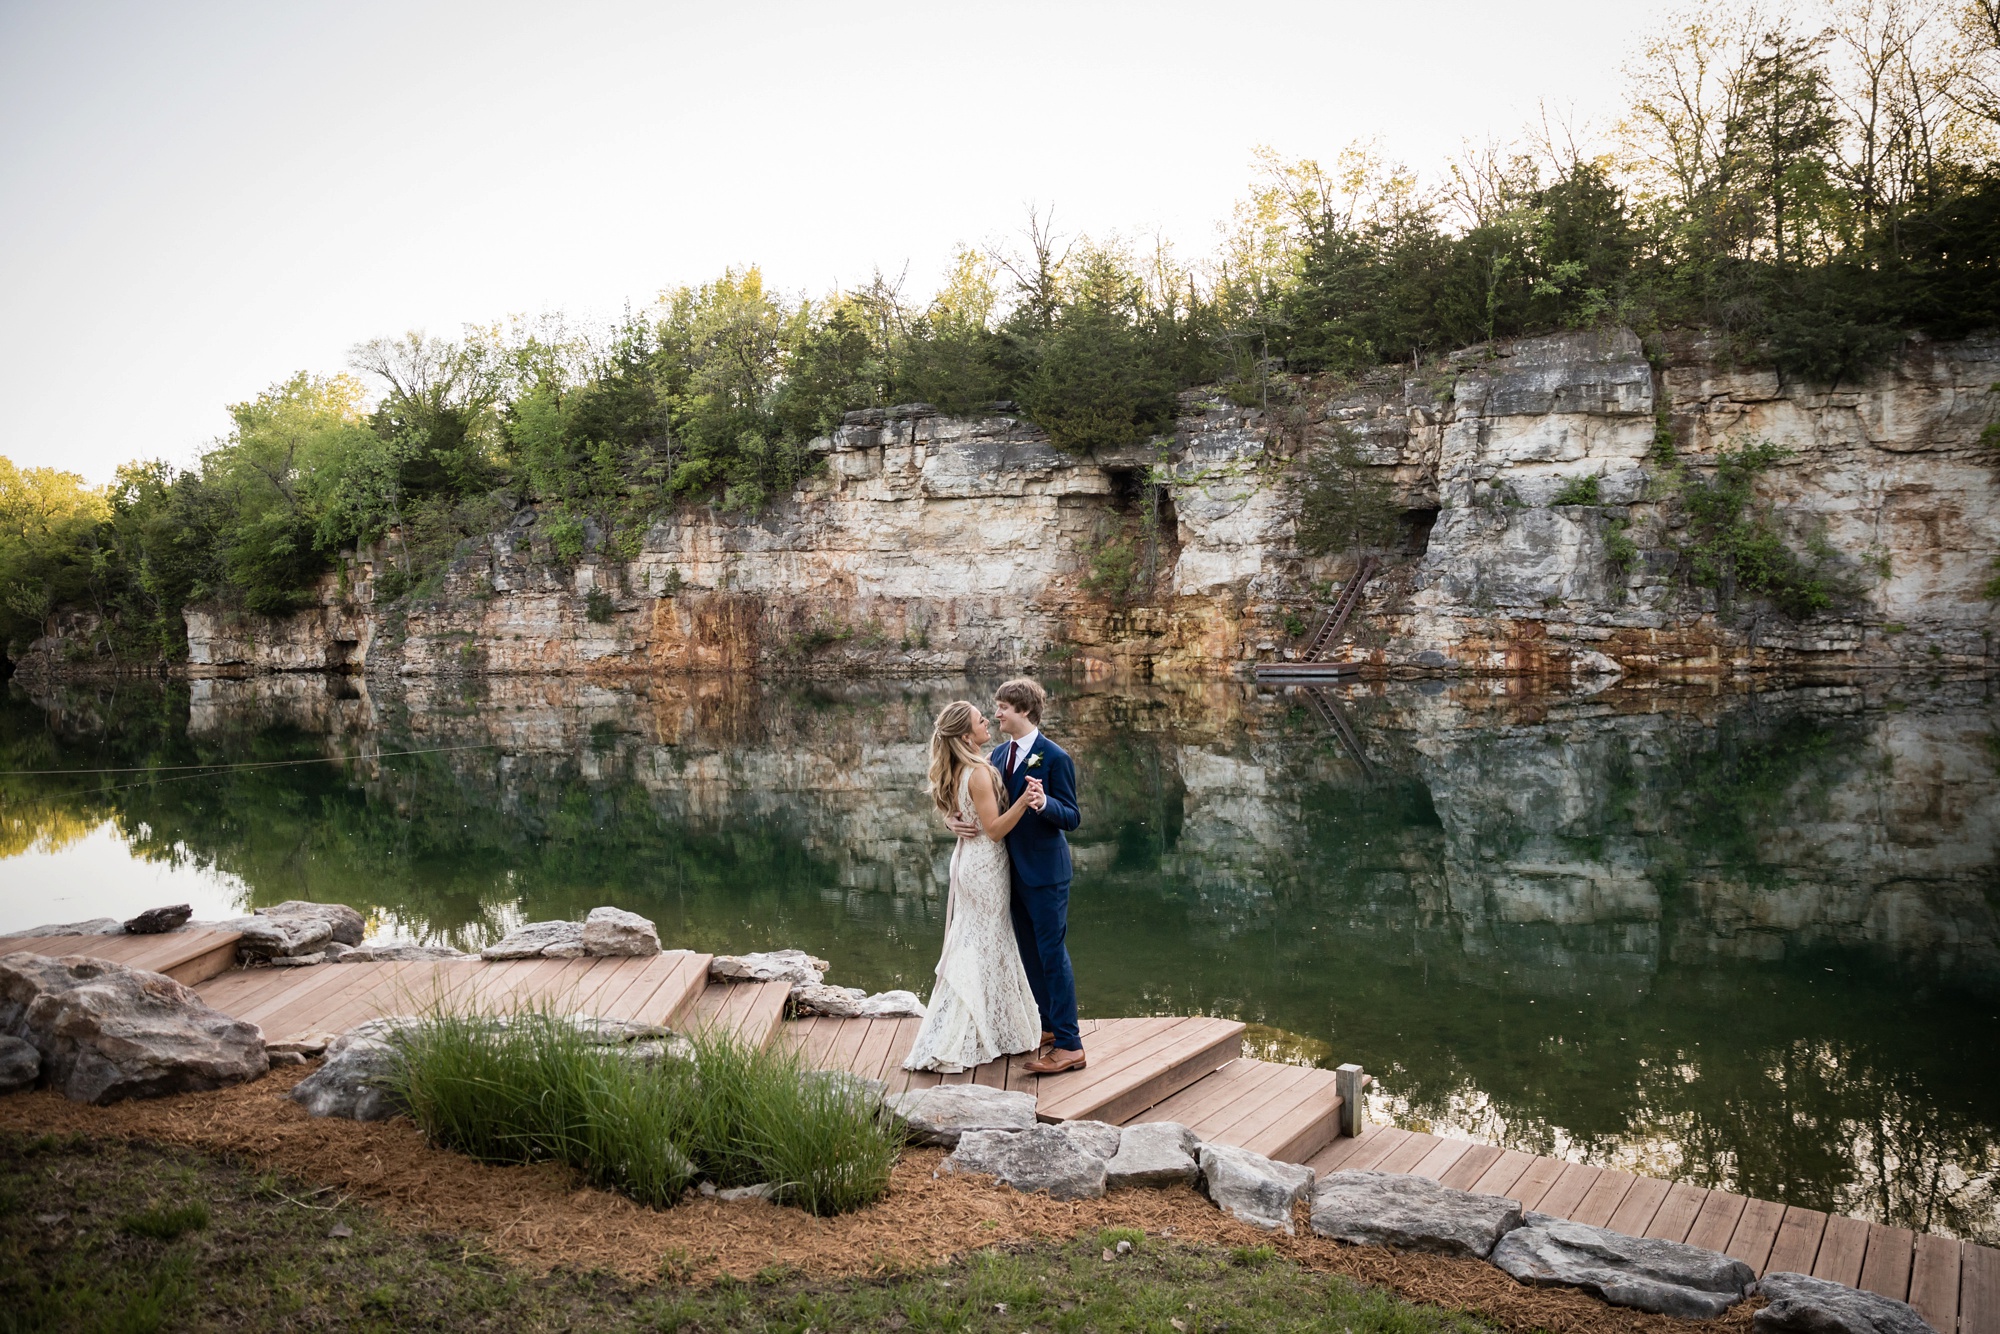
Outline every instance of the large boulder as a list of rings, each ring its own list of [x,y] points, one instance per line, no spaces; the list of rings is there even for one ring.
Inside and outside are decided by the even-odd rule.
[[[1202,1144],[1199,1157],[1203,1186],[1210,1199],[1229,1215],[1259,1227],[1294,1232],[1293,1213],[1295,1205],[1310,1191],[1315,1174],[1311,1167],[1278,1162],[1244,1149],[1214,1144]]]
[[[1037,1126],[1035,1097],[1027,1093],[1008,1092],[970,1084],[942,1084],[926,1089],[909,1091],[890,1098],[885,1103],[914,1143],[954,1147],[965,1132],[981,1130],[1024,1131]]]
[[[1520,1281],[1534,1285],[1578,1287],[1614,1305],[1687,1318],[1710,1319],[1742,1299],[1756,1275],[1749,1266],[1726,1255],[1672,1241],[1640,1238],[1531,1211],[1521,1226],[1507,1233],[1492,1250],[1491,1262]]]
[[[1085,1138],[1069,1133],[1069,1125],[1057,1124],[1016,1131],[974,1130],[963,1132],[953,1153],[945,1160],[944,1169],[949,1172],[989,1174],[1025,1193],[1045,1192],[1060,1201],[1101,1197],[1106,1191],[1106,1159],[1091,1151]]]
[[[130,934],[161,934],[177,930],[186,924],[192,914],[191,904],[180,904],[149,909],[123,922],[123,932]]]
[[[1128,1187],[1162,1187],[1175,1184],[1192,1184],[1199,1176],[1198,1156],[1200,1144],[1194,1132],[1186,1126],[1175,1122],[1153,1122],[1123,1127],[1115,1154],[1107,1162],[1107,1186],[1112,1189]]]
[[[661,945],[654,923],[636,914],[613,907],[603,906],[594,909],[589,913],[583,926],[581,938],[586,955],[647,957],[661,953]]]
[[[369,1020],[331,1040],[321,1067],[296,1085],[288,1095],[315,1117],[339,1117],[360,1121],[386,1120],[402,1109],[387,1085],[400,1067],[394,1041],[396,1032],[419,1021],[408,1016],[391,1016]]]
[[[469,959],[477,957],[447,946],[431,946],[403,942],[366,944],[351,948],[329,949],[328,960],[346,963],[422,961],[444,959]]]
[[[1319,1179],[1314,1189],[1311,1223],[1314,1233],[1340,1241],[1486,1259],[1502,1236],[1522,1225],[1520,1204],[1507,1198],[1448,1188],[1426,1177],[1370,1171],[1341,1171]]]
[[[40,1071],[40,1055],[36,1048],[24,1039],[9,1035],[0,1035],[0,1095],[31,1087],[35,1084]]]
[[[1923,1334],[1932,1334],[1932,1328],[1909,1304],[1830,1281],[1789,1272],[1766,1274],[1756,1290],[1767,1299],[1767,1305],[1755,1312],[1752,1324],[1758,1334]]]
[[[270,1068],[260,1029],[207,1007],[192,990],[162,975],[83,956],[52,958],[22,952],[0,956],[0,1032],[26,1040],[38,1051],[45,1080],[73,1101],[103,1104],[131,1098],[213,1089],[260,1077]]]
[[[481,951],[481,957],[490,961],[514,960],[541,957],[583,957],[583,924],[569,921],[551,921],[526,924]]]
[[[280,918],[302,918],[327,922],[332,929],[330,940],[351,947],[361,945],[365,932],[365,919],[357,910],[346,905],[293,900],[254,910],[257,916]]]
[[[248,959],[270,959],[323,953],[324,946],[333,939],[334,923],[319,917],[252,915],[217,923],[221,929],[238,931],[241,937],[237,942],[238,954]]]
[[[713,958],[710,965],[710,978],[720,981],[786,981],[794,984],[816,985],[822,983],[830,964],[795,948],[736,956],[720,955]]]

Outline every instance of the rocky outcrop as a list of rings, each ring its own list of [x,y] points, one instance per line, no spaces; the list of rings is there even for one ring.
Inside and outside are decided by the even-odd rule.
[[[128,1099],[219,1088],[263,1076],[269,1065],[260,1029],[209,1008],[191,989],[159,974],[80,956],[53,958],[19,952],[0,956],[0,1033],[23,1039],[37,1050],[44,1080],[73,1101],[103,1104]]]
[[[1293,1209],[1310,1192],[1315,1175],[1313,1168],[1273,1160],[1242,1148],[1207,1143],[1200,1145],[1199,1160],[1203,1188],[1211,1200],[1226,1214],[1265,1229],[1294,1233]]]
[[[1150,1122],[1123,1127],[1115,1153],[1106,1162],[1107,1186],[1111,1189],[1130,1187],[1160,1187],[1176,1184],[1192,1184],[1199,1176],[1199,1165],[1196,1158],[1200,1145],[1190,1127],[1174,1122]]]
[[[40,1072],[40,1055],[34,1045],[22,1038],[9,1035],[0,1035],[0,1094],[13,1092],[34,1086]]]
[[[123,929],[127,934],[161,934],[179,929],[184,926],[192,915],[191,905],[181,904],[149,909],[124,922]]]
[[[612,907],[605,906],[592,909],[583,925],[581,939],[585,954],[591,956],[648,957],[662,952],[655,924],[639,915]]]
[[[386,1120],[401,1109],[391,1087],[400,1065],[394,1042],[395,1033],[417,1022],[411,1017],[391,1016],[370,1020],[336,1037],[326,1046],[323,1065],[293,1087],[288,1096],[314,1117],[337,1117],[360,1121]]]
[[[362,944],[366,928],[365,918],[356,910],[348,905],[296,900],[289,900],[269,907],[257,909],[254,915],[271,918],[291,918],[324,921],[330,929],[330,941],[350,947]]]
[[[1758,1334],[1951,1334],[1935,1330],[1907,1303],[1802,1274],[1782,1272],[1766,1275],[1756,1286],[1768,1303],[1754,1314],[1752,1324]]]
[[[575,958],[584,956],[583,924],[569,921],[552,921],[522,925],[481,951],[481,957],[489,961],[503,961],[543,957],[552,958]]]
[[[1025,1193],[1045,1192],[1058,1201],[1101,1197],[1106,1191],[1106,1156],[1099,1151],[1104,1144],[1077,1130],[1072,1122],[1011,1130],[968,1130],[961,1135],[953,1153],[943,1163],[946,1172],[986,1174]],[[1116,1132],[1111,1135],[1115,1149]]]
[[[734,956],[728,955],[713,956],[709,968],[710,977],[717,981],[789,981],[795,988],[820,986],[831,964],[796,948]]]
[[[964,1134],[976,1131],[1025,1131],[1037,1126],[1035,1097],[1026,1093],[1004,1091],[971,1084],[955,1085],[940,1084],[927,1089],[910,1091],[889,1098],[886,1105],[914,1144],[955,1147]]]
[[[825,468],[758,516],[691,506],[655,524],[633,559],[557,563],[529,508],[450,571],[440,597],[378,607],[368,555],[325,583],[318,605],[280,622],[190,610],[191,671],[361,668],[379,676],[707,671],[951,673],[1072,663],[1094,670],[1210,676],[1297,657],[1331,590],[1354,572],[1354,560],[1306,557],[1292,528],[1294,465],[1300,448],[1344,436],[1392,491],[1403,525],[1339,652],[1380,671],[1587,676],[1787,665],[1992,664],[1995,608],[1985,591],[2000,544],[2000,479],[1979,434],[1999,414],[2000,342],[1909,342],[1896,362],[1850,386],[1806,386],[1737,365],[1692,336],[1649,351],[1629,330],[1605,329],[1478,346],[1421,369],[1383,367],[1330,398],[1302,397],[1279,412],[1239,407],[1208,391],[1185,394],[1174,436],[1128,453],[1070,457],[1018,415],[952,420],[919,406],[856,413],[815,447]],[[1725,606],[1684,579],[1665,440],[1688,477],[1703,477],[1730,444],[1766,439],[1788,453],[1757,485],[1799,547],[1820,546],[1844,591],[1835,607],[1797,623],[1749,600]]]

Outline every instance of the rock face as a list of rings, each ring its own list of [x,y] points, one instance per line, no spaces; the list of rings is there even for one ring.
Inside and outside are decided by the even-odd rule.
[[[1161,1187],[1176,1184],[1192,1184],[1199,1177],[1199,1142],[1191,1129],[1176,1122],[1151,1122],[1124,1127],[1114,1154],[1106,1162],[1107,1186],[1111,1189],[1130,1187]]]
[[[292,1088],[289,1096],[315,1117],[339,1117],[360,1121],[379,1121],[395,1115],[399,1108],[385,1084],[398,1068],[392,1040],[395,1031],[417,1021],[399,1016],[372,1019],[340,1035],[328,1045],[323,1065]]]
[[[954,1147],[964,1133],[977,1130],[1025,1131],[1037,1125],[1034,1096],[1025,1093],[1001,1091],[977,1085],[939,1085],[894,1096],[886,1102],[891,1112],[904,1124],[912,1143]]]
[[[1277,1162],[1247,1150],[1214,1144],[1202,1144],[1198,1157],[1204,1189],[1212,1201],[1227,1214],[1260,1227],[1294,1233],[1293,1208],[1311,1189],[1315,1172],[1309,1167]]]
[[[1517,1279],[1530,1284],[1575,1286],[1616,1305],[1693,1319],[1713,1318],[1741,1299],[1756,1276],[1748,1266],[1723,1254],[1674,1242],[1630,1237],[1606,1229],[1530,1212],[1522,1226],[1506,1234],[1492,1250],[1491,1262]]]
[[[365,919],[358,911],[347,905],[292,900],[257,910],[255,915],[273,918],[294,918],[324,921],[331,927],[331,941],[348,946],[361,945],[365,931]]]
[[[9,1093],[34,1086],[40,1071],[40,1055],[36,1048],[23,1038],[0,1034],[0,1094]]]
[[[1298,434],[1315,444],[1346,434],[1403,511],[1404,543],[1369,587],[1344,651],[1384,666],[1454,673],[1590,675],[1777,665],[1991,664],[1994,609],[1982,593],[2000,544],[2000,483],[1978,439],[2000,408],[1983,395],[2000,377],[2000,342],[1910,340],[1892,363],[1850,385],[1803,385],[1736,364],[1698,336],[1668,338],[1659,370],[1631,330],[1604,329],[1505,341],[1458,352],[1420,373],[1384,365],[1287,422],[1206,389],[1186,392],[1164,461],[1149,448],[1073,458],[1017,413],[954,420],[917,405],[855,413],[813,447],[826,466],[760,516],[692,506],[660,517],[632,560],[557,561],[539,513],[524,508],[448,573],[443,597],[390,609],[375,602],[374,552],[326,581],[317,605],[286,618],[233,617],[207,607],[186,611],[192,672],[362,667],[385,678],[514,673],[805,670],[938,675],[1032,665],[1058,643],[1104,668],[1218,675],[1301,654],[1286,618],[1353,573],[1354,562],[1299,549],[1288,495]],[[1841,606],[1796,623],[1755,607],[1726,608],[1684,579],[1656,441],[1665,425],[1680,467],[1704,477],[1731,443],[1767,439],[1789,453],[1756,481],[1798,550],[1821,528],[1854,592]],[[1130,495],[1154,467],[1162,478],[1157,575],[1120,604],[1087,586],[1092,557],[1111,529],[1135,533]],[[30,650],[60,673],[61,643]],[[984,553],[1009,553],[1000,587]]]
[[[816,986],[822,983],[831,965],[796,948],[734,956],[718,955],[710,963],[710,977],[720,981],[788,981],[797,986]]]
[[[130,1098],[212,1089],[259,1077],[269,1069],[260,1029],[208,1008],[193,991],[161,975],[80,956],[52,959],[21,952],[0,956],[0,1032],[23,1039],[36,1047],[47,1082],[73,1101],[104,1104]]]
[[[1342,1171],[1321,1178],[1314,1187],[1311,1222],[1314,1233],[1341,1241],[1486,1259],[1502,1236],[1521,1225],[1522,1211],[1514,1200],[1448,1188],[1425,1177],[1369,1171]]]
[[[1106,1191],[1106,1157],[1092,1151],[1092,1136],[1075,1134],[1071,1124],[1054,1124],[1015,1131],[969,1130],[962,1134],[953,1153],[945,1161],[945,1171],[988,1174],[1025,1193],[1046,1192],[1059,1201],[1101,1197]]]
[[[1937,1334],[1911,1306],[1896,1300],[1805,1275],[1781,1272],[1764,1276],[1757,1289],[1769,1302],[1753,1316],[1753,1327],[1761,1334],[1783,1331],[1787,1334]]]
[[[544,957],[581,957],[583,953],[583,924],[566,921],[552,921],[524,925],[481,951],[481,957],[490,961],[500,961]]]
[[[149,909],[123,923],[123,930],[130,934],[159,934],[176,930],[185,925],[192,914],[191,905],[183,904]]]
[[[636,914],[607,906],[592,909],[582,928],[582,942],[587,956],[651,956],[661,953],[660,939],[652,922]]]

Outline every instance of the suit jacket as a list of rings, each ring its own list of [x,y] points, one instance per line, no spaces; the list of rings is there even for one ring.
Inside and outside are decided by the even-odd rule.
[[[1072,858],[1064,832],[1078,828],[1081,819],[1077,804],[1074,764],[1066,752],[1042,733],[1011,774],[1005,770],[1006,742],[995,748],[989,759],[1002,772],[1011,800],[1020,800],[1029,778],[1041,779],[1047,799],[1043,811],[1026,811],[1006,839],[1016,885],[1025,889],[1065,885],[1072,879]]]

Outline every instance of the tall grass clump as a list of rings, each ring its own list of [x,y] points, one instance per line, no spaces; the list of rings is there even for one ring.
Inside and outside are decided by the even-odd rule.
[[[809,1071],[795,1053],[758,1049],[720,1032],[697,1037],[686,1059],[635,1060],[594,1039],[566,1017],[541,1008],[500,1018],[456,1015],[435,1007],[394,1036],[398,1061],[388,1083],[432,1143],[493,1163],[565,1162],[596,1185],[620,1191],[652,1207],[670,1206],[697,1180],[708,1179],[725,1188],[769,1182],[780,1200],[822,1215],[858,1208],[883,1194],[900,1147],[900,1136],[875,1099],[853,1080]]]

